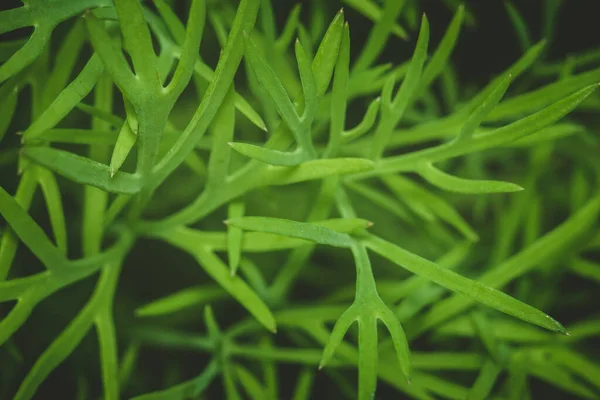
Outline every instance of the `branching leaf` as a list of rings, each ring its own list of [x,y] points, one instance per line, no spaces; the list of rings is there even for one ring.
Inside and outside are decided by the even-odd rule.
[[[441,268],[436,264],[411,253],[382,239],[372,236],[364,242],[368,247],[402,267],[431,281],[458,293],[465,295],[476,301],[493,308],[526,321],[556,332],[566,333],[566,329],[559,323],[544,313],[504,293],[494,289],[480,282],[468,279],[450,270]]]

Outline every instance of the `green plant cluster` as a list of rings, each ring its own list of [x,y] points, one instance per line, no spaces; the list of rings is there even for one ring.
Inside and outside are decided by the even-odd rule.
[[[432,43],[427,15],[420,16],[418,0],[344,0],[347,7],[373,22],[361,50],[351,45],[353,33],[342,10],[331,16],[319,2],[293,7],[284,25],[277,27],[272,0],[211,1],[123,0],[21,0],[24,5],[0,12],[0,34],[32,26],[30,38],[0,41],[0,213],[3,219],[0,249],[0,397],[21,400],[54,391],[55,398],[215,399],[284,399],[355,398],[362,400],[377,398],[529,399],[543,386],[557,397],[600,398],[600,380],[598,303],[600,232],[600,150],[597,132],[573,111],[600,109],[598,53],[576,55],[556,64],[547,60],[547,41],[535,43],[516,7],[506,3],[524,54],[482,88],[462,88],[450,60],[463,26],[477,19],[466,7],[447,1],[455,14],[439,43]],[[414,53],[402,65],[377,64],[385,46],[414,36]],[[77,310],[57,332],[27,323],[38,312],[73,308]],[[144,288],[157,272],[175,284],[145,300],[124,288]],[[100,366],[94,375],[66,362],[85,347],[85,357]],[[546,30],[551,33],[561,1],[546,1]],[[72,383],[46,390],[60,369]],[[554,310],[565,317],[567,328],[540,310]],[[96,284],[84,300],[72,287],[87,287]],[[162,262],[155,247],[172,249],[168,260]],[[181,351],[195,361],[177,366]],[[46,343],[34,360],[28,354]],[[89,335],[97,340],[96,347],[85,344]],[[62,36],[56,47],[52,38],[57,30]]]

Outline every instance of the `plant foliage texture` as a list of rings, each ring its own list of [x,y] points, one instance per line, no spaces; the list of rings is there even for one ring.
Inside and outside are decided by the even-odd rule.
[[[442,2],[454,14],[447,27],[431,26],[415,0],[343,0],[347,11],[330,12],[331,2],[314,0],[290,8],[272,0],[24,0],[0,12],[0,397],[4,399],[279,399],[372,398],[459,399],[600,398],[599,334],[600,236],[600,147],[593,113],[600,109],[600,53],[591,51],[554,63],[547,57],[562,1],[544,2],[544,40],[536,42],[516,4],[504,3],[522,52],[483,85],[459,79],[451,57],[462,30],[477,23],[477,14],[455,1]],[[390,49],[401,63],[380,64]],[[290,12],[282,21],[280,7]]]

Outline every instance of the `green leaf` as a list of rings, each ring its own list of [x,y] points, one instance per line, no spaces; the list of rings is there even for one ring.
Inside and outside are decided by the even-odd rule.
[[[472,241],[478,241],[479,237],[472,227],[468,223],[446,200],[432,193],[406,178],[396,175],[388,175],[382,177],[382,181],[390,188],[397,198],[403,200],[407,199],[411,201],[407,204],[420,208],[412,210],[417,212],[421,210],[426,213],[425,218],[430,212],[432,216],[436,215],[454,227],[468,239]],[[413,201],[415,204],[409,203]]]
[[[47,169],[37,167],[35,170],[39,184],[45,199],[55,240],[57,246],[66,257],[67,254],[67,232],[66,223],[59,186],[53,174]]]
[[[114,147],[110,162],[110,176],[113,177],[118,172],[136,143],[137,139],[137,133],[133,131],[129,123],[125,122],[122,126],[118,134],[117,140]]]
[[[512,4],[510,1],[505,1],[504,4],[511,21],[516,32],[522,49],[525,51],[531,47],[531,41],[529,32],[527,26],[527,24],[519,12]]]
[[[486,149],[507,144],[532,134],[554,123],[574,109],[597,89],[598,85],[594,84],[578,91],[571,95],[534,114],[503,127],[473,135],[472,140],[438,146],[413,152],[405,155],[390,157],[380,162],[377,169],[377,174],[414,170],[424,162],[435,162]]]
[[[138,77],[144,81],[150,82],[151,81],[156,82],[157,72],[157,58],[154,52],[152,41],[149,29],[144,17],[142,7],[139,0],[120,0],[114,3],[120,23],[119,24],[123,36],[124,46],[131,58],[135,73]],[[197,39],[193,38],[194,42]]]
[[[457,142],[471,138],[483,120],[497,105],[504,95],[510,84],[512,76],[509,74],[505,79],[501,80],[498,84],[482,102],[471,114],[463,126],[459,134],[455,139]]]
[[[370,31],[367,41],[363,47],[364,48],[355,64],[354,69],[358,71],[367,69],[377,58],[383,49],[396,24],[396,20],[407,0],[386,0],[381,13],[381,17]]]
[[[38,359],[23,381],[17,393],[14,398],[19,400],[32,398],[39,387],[51,372],[67,358],[75,349],[90,329],[101,308],[106,305],[110,305],[120,270],[120,266],[116,265],[109,265],[104,269],[95,291],[91,299],[71,322],[67,327],[51,344]]]
[[[231,149],[228,143],[233,139],[235,126],[235,110],[233,102],[233,96],[234,90],[232,86],[224,99],[220,109],[218,111],[210,128],[213,140],[211,150],[208,167],[207,187],[211,190],[219,188],[227,178],[229,174],[229,168]]]
[[[530,246],[482,275],[477,281],[481,284],[495,288],[500,288],[528,272],[535,267],[547,261],[554,259],[564,251],[593,226],[598,217],[600,210],[600,196],[596,196],[587,203],[584,207],[562,224],[535,242]],[[417,324],[416,334],[420,333],[433,326],[454,316],[473,305],[474,300],[462,296],[454,295],[433,307]]]
[[[271,312],[260,297],[238,276],[232,276],[227,266],[213,253],[208,249],[204,247],[198,246],[193,236],[179,231],[177,234],[173,233],[164,238],[168,242],[190,253],[210,276],[225,290],[253,315],[261,324],[271,331],[276,331],[276,322]]]
[[[582,384],[565,371],[558,367],[548,362],[544,359],[538,359],[541,357],[534,357],[537,355],[534,355],[523,361],[524,367],[530,374],[554,386],[581,397],[589,399],[593,399],[597,398],[597,394],[586,386]]]
[[[234,142],[229,144],[234,150],[243,155],[252,159],[275,166],[295,166],[315,158],[310,153],[299,148],[295,151],[291,152],[283,152],[245,143],[236,143]]]
[[[76,106],[76,108],[83,112],[107,123],[112,127],[118,129],[123,125],[124,121],[123,119],[105,110],[101,109],[97,107],[91,106],[80,101]]]
[[[552,359],[557,363],[586,380],[592,385],[593,385],[600,389],[600,367],[597,362],[594,362],[572,350],[568,349],[557,349],[550,350]]]
[[[172,79],[167,88],[170,94],[176,98],[180,95],[191,79],[198,56],[205,23],[206,11],[206,6],[204,1],[198,0],[193,0],[190,7],[185,38],[182,43],[180,41],[181,49],[181,55]]]
[[[52,103],[28,128],[23,134],[25,141],[37,138],[46,130],[53,128],[90,93],[105,68],[97,55],[93,55],[75,80],[64,89],[61,92]]]
[[[13,117],[16,108],[17,102],[18,93],[19,91],[17,85],[10,90],[7,96],[0,100],[0,144],[9,127]]]
[[[293,39],[295,33],[299,24],[300,13],[302,4],[299,3],[294,6],[290,12],[280,35],[277,39],[275,45],[278,50],[283,51],[289,46]]]
[[[190,308],[200,306],[221,299],[225,296],[225,292],[217,286],[211,285],[198,286],[187,288],[153,301],[137,308],[134,314],[139,317],[152,317],[171,314]]]
[[[304,97],[304,110],[301,119],[305,126],[314,119],[318,104],[316,81],[312,71],[309,57],[298,40],[295,43],[295,51]],[[301,146],[312,151],[312,142],[311,137],[306,137],[309,135],[303,135],[303,142],[299,142]]]
[[[567,78],[547,85],[540,88],[511,98],[498,105],[488,116],[485,120],[491,122],[500,121],[522,116],[530,113],[538,111],[566,97],[571,98],[574,93],[581,93],[597,85],[600,80],[600,67],[596,69]]]
[[[499,193],[510,192],[516,192],[524,189],[517,185],[511,183],[487,180],[472,180],[460,178],[454,176],[446,173],[438,169],[431,164],[424,164],[418,171],[423,178],[430,183],[442,189],[453,192],[472,194]]]
[[[428,62],[423,72],[417,93],[418,95],[423,93],[423,92],[443,71],[446,68],[457,41],[462,25],[465,13],[464,9],[464,5],[461,4],[458,8],[439,45],[431,58]]]
[[[372,187],[356,182],[347,182],[346,186],[372,202],[381,208],[407,222],[413,222],[410,214],[400,202],[384,193]]]
[[[353,241],[347,234],[337,232],[331,229],[313,224],[293,221],[278,218],[256,217],[243,217],[226,220],[226,224],[245,230],[269,233],[292,237],[306,240],[315,243],[328,245],[336,247],[348,247],[352,245]]]
[[[118,359],[118,353],[116,331],[115,325],[113,321],[112,310],[112,298],[100,310],[94,322],[96,327],[100,351],[100,361],[102,372],[102,379],[104,391],[104,398],[118,398],[120,390],[119,386]]]
[[[40,140],[52,143],[66,143],[75,144],[98,145],[113,145],[117,139],[117,135],[116,132],[85,129],[74,129],[66,128],[64,129],[60,128],[58,129],[51,129],[43,132],[39,137]]]
[[[320,97],[325,93],[329,85],[338,57],[338,53],[344,30],[344,18],[343,9],[340,9],[330,24],[318,48],[312,63],[312,70],[316,85],[316,94]]]
[[[152,392],[134,397],[132,400],[185,400],[201,394],[212,382],[217,376],[219,372],[219,363],[213,359],[208,365],[201,374],[196,377],[182,383],[176,385],[164,390]]]
[[[556,332],[566,333],[566,329],[559,323],[544,313],[522,302],[479,281],[474,281],[447,269],[441,268],[436,264],[424,259],[401,248],[374,236],[371,236],[365,241],[365,245],[391,261],[415,274],[425,277],[433,282],[470,298],[485,305],[528,322]]]
[[[429,24],[425,15],[423,15],[418,40],[405,78],[395,96],[392,93],[395,80],[393,74],[383,88],[382,95],[382,113],[380,122],[373,139],[371,154],[371,158],[376,160],[380,158],[389,142],[394,128],[401,119],[408,106],[414,101],[421,78],[423,66],[426,58],[429,39]]]
[[[92,45],[98,57],[102,60],[102,64],[107,70],[117,86],[131,99],[131,95],[136,92],[135,76],[130,69],[128,64],[121,50],[115,46],[114,41],[110,38],[101,21],[92,13],[88,11],[84,16]],[[155,75],[154,79],[158,79]]]
[[[42,103],[45,107],[51,103],[54,99],[66,86],[69,78],[72,73],[84,43],[85,37],[85,28],[82,21],[78,19],[63,40],[60,47],[57,51],[55,56],[57,60],[60,60],[60,64],[55,65],[47,79],[42,97]]]
[[[31,251],[48,269],[57,270],[64,268],[67,260],[61,251],[55,246],[51,242],[44,232],[18,203],[4,189],[0,187],[0,213],[9,225],[13,231]]]
[[[335,159],[324,159],[307,161],[295,167],[274,167],[264,170],[261,186],[269,184],[276,185],[286,185],[294,183],[325,178],[330,176],[339,175],[352,174],[373,169],[374,164],[371,160],[358,158],[337,158]]]
[[[50,38],[52,29],[46,24],[36,26],[33,32],[25,44],[18,50],[5,62],[0,67],[0,84],[20,72],[38,58],[43,51]],[[5,18],[10,18],[10,16],[5,16]]]
[[[478,376],[473,386],[469,392],[467,399],[470,400],[485,400],[489,397],[497,378],[501,372],[501,368],[497,364],[490,360],[484,363]]]
[[[137,175],[121,172],[117,172],[111,178],[111,172],[109,166],[94,161],[88,158],[82,157],[69,152],[49,148],[39,147],[25,147],[22,151],[23,155],[28,158],[47,168],[52,170],[76,182],[93,186],[110,192],[126,194],[131,194],[136,193],[141,189],[140,181]]]
[[[228,225],[228,258],[230,270],[232,275],[235,275],[240,261],[243,234],[242,230],[232,225]],[[242,218],[245,212],[245,204],[242,202],[232,202],[228,208],[228,219]]]
[[[379,96],[370,103],[365,114],[361,122],[353,128],[345,131],[342,134],[342,139],[346,142],[351,141],[360,137],[369,132],[374,125],[379,111],[381,99]]]
[[[382,11],[376,3],[369,0],[344,0],[343,2],[363,15],[372,21],[376,22],[380,20],[382,16]],[[391,30],[392,34],[402,39],[408,39],[408,34],[404,28],[398,24],[394,24]]]
[[[494,331],[493,326],[490,322],[489,318],[481,312],[475,311],[471,313],[471,318],[476,331],[480,338],[486,350],[497,363],[501,365],[506,365],[508,356],[500,351],[504,350],[501,348]]]
[[[14,260],[17,250],[19,239],[11,229],[8,226],[2,233],[2,237],[0,243],[0,281],[4,281],[8,275]],[[24,210],[28,210],[31,205],[37,185],[37,181],[35,175],[31,169],[26,169],[21,178],[14,197],[14,201]]]
[[[246,50],[245,55],[257,79],[261,85],[268,93],[282,118],[296,136],[297,132],[297,127],[300,122],[294,106],[287,93],[283,85],[273,70],[261,54],[255,42],[250,37],[246,37]]]
[[[345,311],[337,320],[324,348],[321,360],[319,364],[319,371],[329,363],[335,352],[342,342],[345,334],[353,323],[356,321],[356,315],[352,307]]]
[[[571,270],[572,271],[583,278],[592,280],[596,282],[596,283],[600,283],[600,265],[597,263],[589,261],[579,258],[574,258],[568,263]]]
[[[331,120],[329,134],[329,140],[323,157],[330,158],[338,154],[341,143],[346,119],[346,113],[348,93],[350,53],[350,36],[348,24],[345,24],[342,39],[340,46],[334,73],[330,116]]]
[[[234,369],[240,384],[244,389],[246,393],[251,399],[256,400],[262,400],[266,398],[265,391],[261,384],[255,376],[249,371],[245,368],[238,364],[234,364]]]
[[[311,397],[311,390],[313,385],[314,377],[314,372],[309,369],[302,369],[298,377],[294,391],[294,396],[292,400],[309,400]]]
[[[543,52],[546,46],[546,41],[542,40],[533,46],[522,55],[519,59],[506,69],[481,90],[477,95],[470,100],[464,108],[459,111],[459,115],[465,117],[469,114],[482,103],[483,99],[487,98],[489,95],[507,75],[511,74],[514,81],[517,78],[522,74],[536,62]]]

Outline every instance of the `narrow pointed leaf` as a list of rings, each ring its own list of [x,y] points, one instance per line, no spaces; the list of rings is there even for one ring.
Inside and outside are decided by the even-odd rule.
[[[243,232],[241,229],[232,225],[228,225],[227,229],[228,231],[228,258],[230,270],[232,275],[235,275],[240,262]],[[242,202],[232,202],[228,208],[228,219],[242,218],[245,211],[245,204]]]
[[[382,314],[378,317],[386,326],[390,334],[396,353],[398,362],[405,378],[406,378],[409,383],[412,375],[412,367],[411,356],[407,339],[401,324],[396,315],[392,311],[387,308],[382,308],[379,312]]]
[[[521,48],[525,51],[531,47],[531,41],[529,32],[525,21],[522,16],[519,12],[513,5],[510,1],[505,1],[504,4],[507,12],[510,18],[517,35]]]
[[[185,38],[181,44],[181,55],[173,77],[167,89],[176,96],[179,96],[190,80],[194,71],[194,67],[198,59],[198,55],[204,27],[205,23],[206,9],[205,1],[201,0],[193,0],[190,8]]]
[[[418,170],[419,174],[428,182],[442,189],[453,192],[472,194],[499,193],[510,192],[516,192],[524,189],[516,184],[505,182],[486,180],[472,180],[460,178],[446,173],[438,169],[431,164],[426,164]]]
[[[556,332],[566,333],[565,327],[544,313],[508,295],[482,283],[464,277],[448,269],[440,268],[437,264],[433,263],[379,238],[372,236],[364,243],[370,248],[391,261],[415,274],[425,277],[435,283],[469,297],[478,302],[528,322]]]
[[[129,194],[138,193],[141,187],[140,181],[137,175],[121,172],[117,172],[112,178],[109,166],[99,163],[87,158],[79,156],[69,152],[49,148],[35,147],[27,147],[22,150],[22,154],[26,157],[50,169],[67,178],[79,183],[94,186],[103,190],[116,193]]]
[[[316,85],[316,92],[318,96],[322,96],[326,91],[329,85],[337,59],[340,44],[342,40],[344,21],[343,8],[336,15],[330,24],[318,48],[312,63],[312,70]]]
[[[50,39],[51,30],[45,24],[37,26],[27,42],[18,50],[5,62],[0,65],[0,84],[20,72],[35,61],[40,55]]]
[[[494,362],[490,360],[483,365],[479,374],[475,382],[468,395],[467,400],[483,400],[488,399],[498,376],[502,369]]]
[[[170,243],[188,252],[195,257],[198,262],[202,267],[219,285],[233,297],[244,307],[264,326],[273,333],[276,329],[276,323],[272,313],[259,296],[238,276],[232,276],[227,266],[216,255],[206,248],[197,245],[195,238],[190,235],[175,235],[171,234],[163,238]]]
[[[151,317],[171,314],[193,307],[198,307],[222,298],[227,295],[224,291],[218,287],[213,285],[205,285],[184,289],[146,304],[140,307],[135,310],[135,315],[139,317]]]
[[[36,168],[36,173],[40,187],[42,190],[45,200],[47,206],[55,241],[58,247],[66,257],[67,252],[67,233],[66,222],[62,202],[62,198],[58,184],[53,174],[48,170],[44,168]]]
[[[344,141],[350,141],[358,138],[369,132],[374,125],[379,111],[381,99],[379,96],[370,103],[364,116],[361,122],[355,127],[350,129],[343,132],[342,137]]]
[[[124,123],[120,129],[110,161],[110,175],[113,176],[118,172],[136,143],[137,139],[137,134],[132,131],[129,123]]]
[[[0,187],[0,213],[6,222],[9,224],[13,231],[42,263],[49,269],[59,269],[64,267],[67,261],[65,257],[57,247],[53,245],[50,240],[39,226],[28,214],[4,189]]]
[[[283,152],[245,143],[233,142],[229,144],[234,150],[243,155],[252,159],[275,166],[294,166],[313,159],[310,153],[300,149],[293,152]]]
[[[363,15],[372,21],[375,22],[379,21],[382,17],[382,11],[377,4],[377,3],[370,0],[344,0],[343,2]],[[391,30],[392,34],[402,39],[408,39],[408,34],[403,27],[396,23],[393,26]]]
[[[78,76],[64,89],[50,105],[29,127],[23,134],[24,140],[33,139],[40,136],[46,130],[53,128],[74,108],[80,103],[82,99],[90,93],[104,69],[103,63],[97,55],[93,55]]]
[[[326,342],[321,360],[319,364],[319,369],[324,368],[330,361],[339,345],[343,342],[344,335],[357,318],[353,308],[349,308],[338,318],[330,335]]]
[[[264,88],[272,99],[280,115],[292,131],[299,125],[299,118],[291,101],[283,85],[273,70],[261,54],[257,46],[251,38],[246,37],[246,51],[245,55],[248,59],[250,65],[259,82]]]
[[[17,105],[18,89],[17,87],[14,87],[9,93],[6,97],[0,100],[0,144],[5,135],[11,122]]]
[[[461,29],[464,16],[464,5],[460,5],[457,10],[441,41],[436,50],[424,69],[417,93],[418,94],[422,94],[425,89],[443,72],[449,62],[450,57],[455,46]]]
[[[500,81],[494,89],[473,112],[465,123],[456,139],[458,141],[467,139],[472,137],[472,136],[486,116],[495,108],[504,95],[510,84],[512,76],[509,74],[506,78]]]
[[[299,222],[277,218],[257,217],[241,217],[243,218],[229,219],[226,223],[244,230],[263,232],[307,240],[315,243],[328,245],[336,247],[348,247],[352,245],[353,241],[347,234],[340,233],[328,228],[308,223]]]

